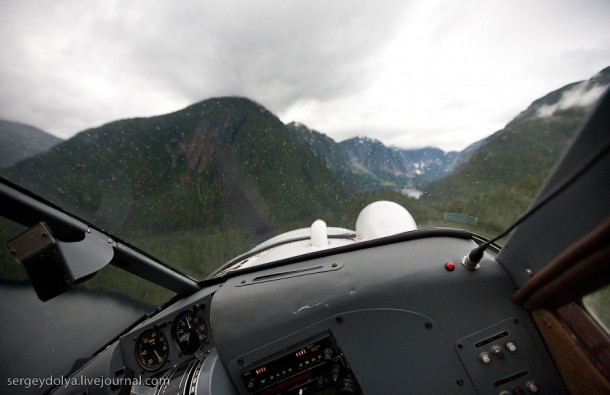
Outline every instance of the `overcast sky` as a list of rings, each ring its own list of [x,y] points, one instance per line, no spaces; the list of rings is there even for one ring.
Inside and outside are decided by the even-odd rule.
[[[504,1],[406,0],[274,0],[270,1],[196,0],[0,0],[0,118],[30,124],[64,138],[82,130],[121,118],[157,115],[172,112],[213,96],[242,95],[259,102],[286,122],[298,121],[339,141],[358,135],[366,135],[401,148],[436,146],[445,150],[460,149],[500,129],[537,98],[568,83],[587,79],[610,64],[610,0],[510,0]]]

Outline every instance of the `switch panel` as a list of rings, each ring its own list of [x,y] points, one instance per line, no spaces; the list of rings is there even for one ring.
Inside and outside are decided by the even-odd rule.
[[[554,370],[547,367],[525,325],[515,318],[510,318],[459,340],[456,345],[456,350],[477,389],[481,393],[497,394],[506,393],[549,393],[561,393],[564,389]]]

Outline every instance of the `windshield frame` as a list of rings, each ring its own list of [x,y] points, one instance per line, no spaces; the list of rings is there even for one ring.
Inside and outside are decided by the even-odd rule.
[[[77,242],[85,237],[86,233],[94,230],[106,236],[107,242],[112,245],[114,254],[112,260],[108,263],[169,290],[183,297],[198,291],[200,287],[195,280],[140,250],[109,234],[86,223],[81,219],[67,212],[38,196],[13,184],[4,178],[0,176],[0,213],[3,217],[25,226],[30,227],[40,222],[46,222],[56,238],[66,242]],[[107,248],[107,244],[102,247]]]

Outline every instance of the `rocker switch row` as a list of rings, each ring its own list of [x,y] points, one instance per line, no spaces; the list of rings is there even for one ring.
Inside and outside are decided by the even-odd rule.
[[[484,351],[479,354],[479,359],[485,364],[491,363],[491,357],[492,355],[502,360],[505,356],[504,349],[498,345],[494,345],[490,350],[490,352]],[[511,352],[515,352],[517,349],[515,342],[510,341],[505,344],[505,349]]]

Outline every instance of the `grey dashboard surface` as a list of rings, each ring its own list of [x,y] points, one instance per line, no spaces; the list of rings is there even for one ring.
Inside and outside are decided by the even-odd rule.
[[[528,314],[509,300],[516,286],[503,267],[495,261],[492,253],[487,252],[479,270],[469,271],[459,263],[461,256],[477,245],[473,241],[447,237],[431,237],[338,254],[230,278],[215,295],[211,315],[219,355],[240,392],[250,392],[241,376],[247,367],[272,355],[306,344],[306,339],[320,332],[329,331],[335,338],[364,393],[386,390],[409,389],[417,393],[434,392],[460,392],[473,393],[490,386],[500,392],[505,388],[525,387],[530,381],[544,381],[544,387],[561,390],[562,386],[544,345]],[[505,328],[510,334],[521,333],[519,351],[493,360],[496,371],[495,376],[478,370],[480,362],[478,354],[473,356],[476,368],[466,368],[456,345],[461,340],[499,323],[519,321],[518,329]],[[498,345],[504,348],[509,337],[491,341],[478,351],[482,352]],[[454,263],[455,270],[446,269],[447,262]],[[504,371],[499,364],[517,371]],[[314,270],[334,266],[336,270]],[[273,279],[258,283],[255,278]]]
[[[131,387],[133,393],[165,393],[175,388],[203,395],[214,391],[262,394],[283,393],[303,389],[305,394],[336,387],[335,380],[354,393],[498,393],[533,387],[544,389],[544,393],[561,393],[565,390],[529,313],[510,301],[515,285],[507,271],[496,261],[494,252],[487,252],[478,270],[468,270],[459,262],[462,256],[477,245],[472,239],[439,236],[418,238],[317,256],[234,275],[173,304],[140,324],[87,364],[81,371],[89,375],[116,377],[127,374],[144,378],[169,378],[171,382],[157,387]],[[208,331],[206,341],[194,353],[183,353],[176,335],[176,320],[188,311],[199,311]],[[169,348],[166,360],[147,369],[137,360],[139,339],[153,327],[165,336]]]

